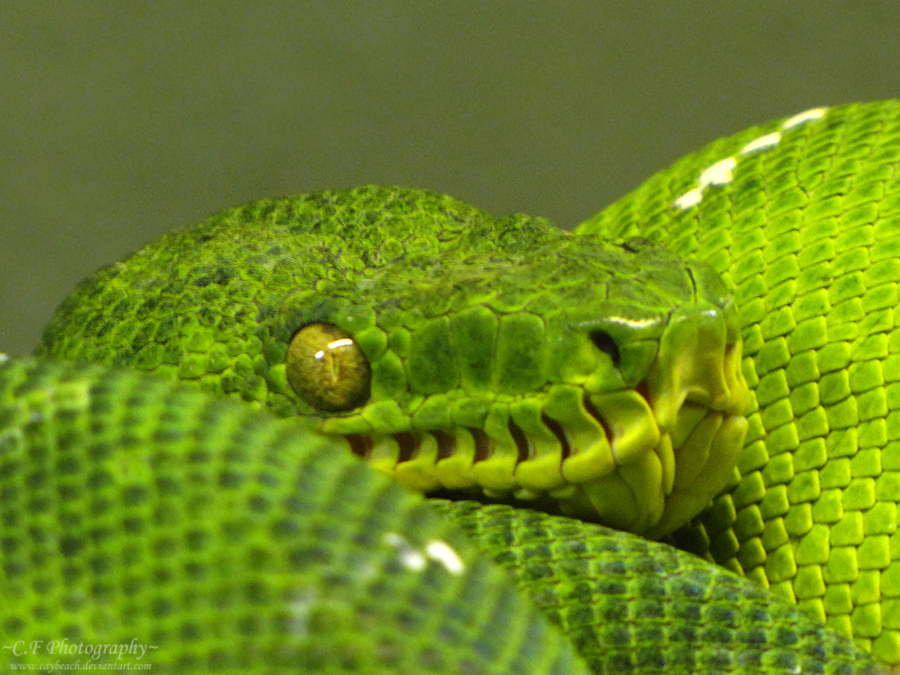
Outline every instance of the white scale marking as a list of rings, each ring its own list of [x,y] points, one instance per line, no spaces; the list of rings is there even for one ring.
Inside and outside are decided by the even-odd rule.
[[[710,185],[722,185],[726,184],[732,180],[732,171],[736,164],[736,160],[731,156],[712,165],[702,172],[699,179],[697,187],[685,193],[675,200],[674,205],[679,208],[686,209],[700,202],[702,198],[704,189]]]
[[[465,572],[465,564],[455,550],[445,541],[436,539],[430,540],[421,551],[399,534],[394,532],[385,532],[382,537],[382,541],[394,549],[401,565],[414,572],[423,572],[430,561],[439,563],[452,575],[457,576]],[[302,638],[309,638],[309,624],[314,613],[320,605],[328,602],[327,598],[323,600],[318,589],[312,588],[301,588],[295,595],[289,606],[292,614],[291,627],[293,633]],[[376,569],[367,564],[357,569],[357,578],[364,581],[373,578]]]
[[[739,154],[744,155],[759,150],[766,149],[775,145],[781,140],[781,133],[777,131],[759,137],[750,142],[739,151]]]
[[[408,569],[415,572],[420,572],[424,570],[427,564],[427,560],[424,554],[414,547],[399,534],[392,532],[386,532],[383,536],[383,541],[395,549],[401,564]]]
[[[439,563],[451,574],[455,576],[461,574],[465,569],[465,564],[453,548],[443,540],[432,540],[427,543],[423,551],[418,549],[397,533],[391,532],[385,532],[382,538],[384,542],[394,548],[402,565],[413,572],[422,572],[426,567],[429,560]]]
[[[737,164],[737,156],[743,156],[755,152],[769,149],[776,146],[782,138],[782,131],[788,130],[810,121],[821,119],[827,113],[827,108],[819,107],[802,112],[782,122],[780,129],[761,136],[751,141],[738,151],[737,155],[720,160],[701,172],[697,186],[689,190],[674,200],[673,206],[682,210],[688,209],[698,204],[702,201],[704,189],[712,185],[727,185],[733,178],[733,171]]]
[[[302,589],[295,596],[289,607],[292,614],[291,629],[294,634],[304,638],[308,637],[310,617],[318,602],[318,592],[314,589]]]
[[[426,554],[429,558],[438,562],[443,565],[453,576],[461,574],[465,568],[465,564],[459,556],[451,546],[445,542],[440,540],[431,540],[426,546]]]
[[[731,181],[733,177],[732,172],[737,163],[734,157],[728,157],[710,166],[701,173],[699,179],[699,187],[702,189],[710,185],[724,185]]]
[[[809,121],[820,119],[827,113],[827,107],[817,107],[797,114],[782,123],[782,129],[789,129]]]
[[[695,188],[683,194],[673,202],[673,206],[685,210],[699,203],[702,199],[702,190],[698,188]]]

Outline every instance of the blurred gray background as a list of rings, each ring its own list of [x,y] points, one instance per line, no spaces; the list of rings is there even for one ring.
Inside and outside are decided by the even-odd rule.
[[[520,211],[549,216],[568,229],[681,155],[721,135],[818,105],[900,96],[900,4],[893,0],[861,2],[760,0],[752,2],[519,1],[448,0],[310,1],[156,0],[152,2],[5,0],[0,5],[0,350],[17,355],[30,351],[56,305],[80,278],[166,231],[250,199],[373,182],[426,187],[449,193],[498,214]]]

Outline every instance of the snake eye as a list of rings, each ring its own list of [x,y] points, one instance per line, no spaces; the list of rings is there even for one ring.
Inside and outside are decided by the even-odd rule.
[[[594,345],[602,352],[609,356],[615,368],[619,368],[621,360],[619,349],[614,339],[606,331],[595,331],[590,333],[590,338]]]
[[[337,326],[327,323],[315,323],[303,327],[295,333],[290,342],[286,360],[286,374],[289,383],[297,395],[317,410],[325,412],[341,412],[351,410],[361,405],[367,400],[370,393],[371,372],[369,364],[356,342],[345,332]]]

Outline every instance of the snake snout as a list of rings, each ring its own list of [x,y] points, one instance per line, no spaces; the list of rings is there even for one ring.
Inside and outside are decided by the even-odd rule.
[[[747,426],[746,414],[750,407],[749,389],[741,369],[742,344],[736,330],[729,330],[728,316],[720,307],[710,306],[675,310],[661,339],[657,358],[646,380],[647,397],[663,435],[671,446],[675,470],[671,491],[667,494],[664,515],[649,533],[659,537],[679,527],[702,510],[724,487],[731,476],[746,434]]]
[[[674,428],[679,413],[685,404],[700,406],[724,413],[744,415],[749,407],[749,390],[741,370],[741,342],[739,337],[731,335],[721,309],[710,306],[700,309],[679,309],[674,312],[660,341],[658,356],[647,378],[648,396],[661,427],[668,429]]]
[[[563,473],[579,490],[564,509],[582,516],[591,511],[603,523],[652,537],[665,536],[697,514],[723,489],[732,475],[747,429],[746,413],[750,405],[749,391],[741,369],[742,348],[731,307],[704,303],[673,310],[658,343],[656,356],[642,381],[632,389],[588,395],[585,408],[603,427],[606,437],[586,445],[564,461]]]

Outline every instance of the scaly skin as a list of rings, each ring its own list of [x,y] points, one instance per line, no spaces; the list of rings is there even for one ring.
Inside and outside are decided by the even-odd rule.
[[[169,673],[406,673],[513,672],[584,673],[570,647],[509,584],[499,570],[474,556],[471,544],[416,499],[354,459],[344,441],[319,435],[294,420],[280,420],[245,405],[131,371],[111,371],[102,367],[23,361],[0,366],[0,517],[3,523],[0,622],[3,638],[0,662],[9,673],[20,663],[46,673],[96,666]]]
[[[864,655],[783,601],[774,601],[752,583],[673,548],[585,522],[505,506],[458,502],[441,505],[514,579],[561,630],[556,633],[499,571],[475,554],[470,543],[418,499],[354,459],[343,440],[318,435],[303,421],[278,419],[246,406],[140,373],[45,361],[0,364],[0,516],[4,525],[0,618],[7,648],[0,652],[3,666],[31,665],[48,672],[78,664],[150,666],[162,673],[560,673],[718,673],[873,672]],[[588,665],[576,659],[573,644]]]
[[[635,233],[664,242],[674,252],[708,261],[734,286],[745,349],[744,373],[756,396],[748,436],[733,485],[678,542],[772,589],[890,663],[900,663],[900,539],[897,533],[897,503],[900,498],[900,316],[897,312],[900,275],[900,195],[897,168],[900,157],[900,104],[891,101],[815,110],[780,123],[758,127],[717,142],[678,162],[577,230],[624,237]],[[701,174],[712,166],[706,178],[720,177],[723,184],[701,187]]]
[[[617,527],[643,533],[665,533],[686,522],[724,486],[745,431],[746,385],[741,376],[736,313],[721,280],[704,265],[686,262],[643,240],[618,245],[594,236],[572,237],[543,219],[515,216],[497,219],[450,198],[421,190],[369,187],[251,203],[164,238],[86,281],[63,305],[47,329],[41,354],[143,368],[197,382],[206,389],[262,403],[280,415],[320,415],[322,432],[350,437],[356,452],[415,490],[480,487],[493,496],[514,495],[557,502],[566,513],[592,516]],[[350,337],[362,353],[354,368],[361,388],[341,393],[350,402],[330,401],[327,391],[315,392],[319,371],[305,383],[302,364],[339,335]]]
[[[11,552],[38,551],[7,566],[10,596],[22,599],[4,616],[6,629],[36,639],[125,639],[121,628],[167,638],[171,650],[159,663],[175,669],[246,668],[366,672],[460,672],[460,663],[476,672],[566,671],[572,658],[525,609],[503,604],[490,620],[506,622],[507,652],[477,633],[484,621],[461,619],[456,631],[433,624],[480,605],[464,588],[481,582],[481,568],[450,532],[407,531],[387,506],[383,522],[372,524],[371,487],[348,485],[345,508],[329,510],[337,488],[303,480],[310,503],[322,508],[321,529],[301,527],[301,536],[328,533],[310,561],[274,534],[285,517],[260,526],[254,514],[271,511],[263,492],[230,498],[231,482],[244,487],[246,475],[228,468],[242,452],[272,458],[274,431],[241,443],[213,431],[223,424],[243,439],[243,425],[295,430],[298,449],[286,451],[298,476],[329,447],[341,472],[354,451],[412,488],[479,488],[489,495],[528,499],[642,533],[665,534],[694,515],[728,479],[738,453],[743,482],[722,498],[702,531],[712,533],[713,553],[728,550],[727,542],[761,540],[732,559],[745,562],[770,545],[775,563],[754,567],[779,575],[798,562],[797,596],[808,601],[816,580],[830,585],[814,610],[859,602],[863,642],[891,662],[891,620],[872,628],[870,604],[889,617],[889,601],[865,601],[890,586],[890,571],[873,578],[868,565],[890,520],[890,481],[849,489],[838,507],[857,513],[838,535],[876,534],[860,546],[860,582],[849,586],[844,553],[817,562],[822,546],[787,543],[816,510],[809,497],[811,477],[788,486],[791,463],[807,467],[837,447],[837,474],[873,480],[871,461],[878,429],[870,428],[857,448],[843,434],[792,447],[777,377],[819,387],[822,416],[836,430],[855,426],[846,394],[809,365],[809,347],[831,326],[813,322],[785,341],[790,319],[759,320],[766,310],[794,302],[794,314],[808,320],[824,305],[820,289],[780,255],[805,238],[825,243],[799,262],[821,263],[829,246],[865,245],[876,261],[856,281],[897,282],[877,259],[892,248],[890,217],[843,240],[818,221],[794,231],[806,212],[858,220],[860,202],[892,208],[884,189],[891,157],[860,140],[847,146],[855,166],[826,140],[890,118],[894,108],[876,105],[793,120],[777,138],[755,129],[702,151],[584,226],[577,236],[561,234],[545,221],[519,216],[499,220],[449,198],[422,191],[372,188],[250,204],[168,237],[85,281],[59,311],[47,331],[40,354],[144,369],[246,399],[294,420],[244,422],[236,404],[211,419],[199,394],[192,413],[179,413],[164,385],[88,385],[127,376],[17,363],[3,370],[4,434],[13,441],[6,481]],[[595,672],[848,672],[870,668],[865,659],[786,604],[772,603],[738,579],[670,549],[586,523],[509,507],[478,507],[446,507],[570,638]],[[181,568],[206,580],[211,574],[190,555],[221,562],[227,546],[250,549],[242,563],[197,592],[164,563],[163,539],[185,549]],[[831,198],[853,188],[845,182],[809,202],[797,198],[828,176],[829,160],[807,154],[795,139],[825,138],[831,164],[856,177],[874,169],[856,201]],[[838,294],[862,317],[888,350],[894,323],[884,321],[890,289],[867,295],[850,280]],[[174,456],[199,465],[197,477],[180,485],[179,473],[140,471],[138,481],[107,454],[123,442],[157,470]],[[702,264],[685,263],[645,241],[607,242],[587,233],[591,230],[660,237],[683,253],[706,259],[737,287],[737,313],[724,284]],[[422,611],[408,580],[427,569],[445,581],[474,569],[473,582],[450,581],[437,600],[462,609]],[[849,367],[850,400],[886,386],[852,389],[872,368],[873,343],[827,355]],[[376,612],[365,602],[384,575],[415,597],[397,601],[368,627],[351,619]],[[734,154],[738,173],[747,165],[755,178],[794,176],[800,188],[774,196],[714,162]],[[239,580],[258,602],[193,621],[193,610],[214,608],[229,580]],[[328,556],[356,560],[338,571],[337,598],[357,598],[341,611],[307,587],[330,582]],[[142,504],[148,500],[157,510],[109,524],[109,503]],[[180,540],[167,535],[167,515],[196,513],[200,523]],[[309,646],[309,613],[321,620],[334,646]],[[402,657],[396,635],[424,621],[430,626]],[[127,589],[150,587],[160,594],[143,615]],[[144,552],[111,562],[108,548],[131,540]],[[765,229],[789,236],[757,255],[753,247]],[[734,220],[742,229],[732,255],[720,225]],[[741,370],[741,329],[748,347],[743,370],[756,390],[751,409]],[[52,514],[22,484],[51,488]],[[281,465],[249,471],[261,486],[273,481]],[[783,495],[799,496],[795,516],[777,511]],[[224,497],[210,506],[210,477],[218,475]],[[328,542],[333,522],[359,533]],[[507,593],[493,576],[484,586],[488,598]],[[451,646],[439,653],[427,648],[450,630]],[[242,514],[262,528],[243,541]],[[751,217],[768,206],[777,216],[766,226]],[[305,330],[337,325],[326,340]],[[253,560],[289,561],[273,572]],[[47,560],[55,550],[69,563],[58,569]],[[374,542],[381,558],[359,566]],[[852,253],[836,270],[859,270]],[[798,420],[800,442],[816,426]],[[877,508],[861,504],[869,492],[882,500]],[[867,398],[866,423],[881,410]],[[224,630],[219,640],[203,632],[206,625]],[[880,414],[889,439],[889,403]],[[835,516],[834,497],[818,511]],[[289,488],[274,503],[294,504]],[[78,406],[59,398],[74,388]],[[700,225],[714,234],[691,239]],[[296,594],[296,573],[309,579]],[[742,413],[751,410],[748,441]],[[145,386],[157,397],[134,397]]]

